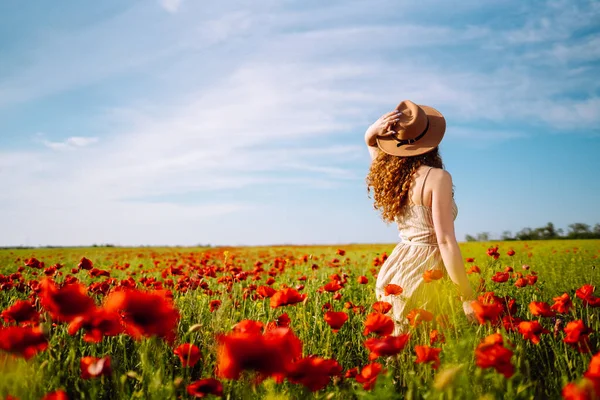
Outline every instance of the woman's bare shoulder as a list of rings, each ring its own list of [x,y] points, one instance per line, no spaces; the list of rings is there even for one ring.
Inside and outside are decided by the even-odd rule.
[[[429,175],[432,181],[438,184],[448,184],[448,183],[452,184],[452,178],[451,174],[447,171],[443,169],[439,168],[432,168]]]

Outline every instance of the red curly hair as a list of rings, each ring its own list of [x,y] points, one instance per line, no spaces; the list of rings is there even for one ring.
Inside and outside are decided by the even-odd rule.
[[[394,156],[381,151],[373,161],[366,179],[369,198],[372,190],[374,199],[374,208],[379,210],[384,221],[389,223],[394,222],[395,218],[403,213],[403,208],[408,202],[408,196],[413,175],[419,167],[423,165],[443,169],[444,167],[437,146],[435,149],[422,155],[407,157]]]

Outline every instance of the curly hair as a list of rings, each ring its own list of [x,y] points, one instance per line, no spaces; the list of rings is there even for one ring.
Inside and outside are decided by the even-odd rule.
[[[419,156],[405,157],[394,156],[381,151],[373,161],[366,179],[369,198],[372,190],[374,197],[374,208],[379,210],[384,221],[390,223],[394,221],[396,217],[402,214],[404,207],[407,203],[412,177],[418,168],[423,165],[438,168],[444,168],[442,160],[437,147],[433,150]]]

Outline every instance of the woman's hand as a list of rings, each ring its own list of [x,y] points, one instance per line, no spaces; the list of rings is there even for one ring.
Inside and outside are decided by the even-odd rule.
[[[393,111],[383,115],[368,128],[365,135],[365,140],[368,146],[376,146],[376,138],[390,136],[397,133],[389,128],[399,121],[399,117],[401,113],[397,110]]]
[[[472,301],[473,300],[469,300],[467,301],[463,301],[462,306],[463,304],[463,310],[469,322],[474,323],[477,321],[474,310],[473,309],[471,305]]]

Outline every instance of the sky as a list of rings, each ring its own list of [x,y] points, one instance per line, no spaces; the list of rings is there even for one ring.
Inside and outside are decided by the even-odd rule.
[[[398,240],[397,226],[384,224],[367,193],[365,181],[370,161],[363,134],[371,123],[405,99],[435,107],[446,116],[447,130],[440,149],[446,169],[452,174],[459,212],[455,225],[458,240],[485,231],[497,238],[503,231],[542,226],[549,222],[565,230],[571,222],[600,223],[600,79],[600,1],[443,1],[354,0],[150,1],[105,0],[98,2],[32,0],[0,3],[0,245],[234,245],[392,243]]]

